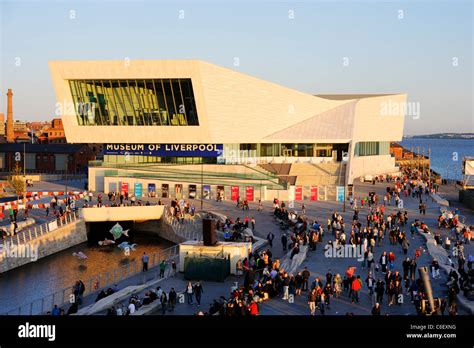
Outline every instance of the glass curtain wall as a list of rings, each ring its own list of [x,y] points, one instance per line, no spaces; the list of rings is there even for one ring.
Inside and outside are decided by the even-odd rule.
[[[192,126],[199,125],[191,79],[154,79],[152,80],[70,80],[69,82],[79,125],[94,125],[111,126],[115,125],[138,126]]]
[[[390,152],[390,143],[388,142],[358,142],[355,146],[355,156],[367,156],[384,155],[388,155]]]

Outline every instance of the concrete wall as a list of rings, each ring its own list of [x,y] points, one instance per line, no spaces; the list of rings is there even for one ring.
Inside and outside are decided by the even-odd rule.
[[[43,235],[26,244],[26,248],[37,248],[38,254],[37,253],[38,259],[51,255],[69,248],[86,241],[87,237],[86,227],[84,221],[80,220],[59,228],[56,230]],[[5,253],[0,254],[0,273],[6,272],[13,269],[24,265],[33,261],[29,258],[11,257],[6,257]]]
[[[214,246],[204,246],[203,242],[195,241],[187,241],[187,242],[180,244],[179,259],[179,271],[184,273],[184,260],[186,256],[206,257],[213,258],[218,256],[228,258],[230,259],[230,274],[236,274],[236,266],[238,259],[242,260],[247,257],[252,250],[252,244],[247,242],[220,242]]]
[[[134,229],[138,230],[138,231],[156,234],[161,238],[167,240],[176,244],[179,244],[186,241],[186,238],[183,237],[176,234],[170,225],[165,222],[163,218],[159,220],[148,221],[142,222],[136,222],[134,225]]]
[[[85,208],[80,210],[81,218],[86,222],[120,221],[128,221],[147,220],[160,219],[163,214],[165,206],[153,205],[148,206],[137,206],[115,207],[93,207]]]
[[[354,180],[358,180],[361,176],[365,175],[369,175],[390,174],[395,173],[399,170],[395,165],[395,159],[389,155],[381,155],[379,156],[368,156],[352,157],[350,161],[349,167],[348,180],[348,184],[352,184]]]

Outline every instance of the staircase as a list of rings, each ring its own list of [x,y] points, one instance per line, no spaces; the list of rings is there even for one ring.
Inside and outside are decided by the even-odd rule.
[[[319,164],[307,163],[287,163],[275,164],[270,163],[266,164],[259,164],[258,166],[278,177],[281,182],[285,182],[291,185],[305,186],[309,186],[313,185],[318,186],[324,185],[333,186],[343,185],[345,174],[345,165],[338,163],[323,163]]]

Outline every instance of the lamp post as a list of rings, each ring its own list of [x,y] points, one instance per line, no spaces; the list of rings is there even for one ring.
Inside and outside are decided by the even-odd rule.
[[[429,177],[428,184],[431,191],[432,184],[431,183],[431,155],[430,157],[431,151],[429,146],[428,148],[428,173]]]
[[[26,178],[26,143],[23,143],[24,147],[23,152],[23,176],[25,191],[23,194],[23,200],[26,205],[26,193],[27,189]]]
[[[204,191],[203,186],[203,173],[204,157],[201,157],[201,203],[200,201],[201,208],[201,212],[203,209],[203,195]]]

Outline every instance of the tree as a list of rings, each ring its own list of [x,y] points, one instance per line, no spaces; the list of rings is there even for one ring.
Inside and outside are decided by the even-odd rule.
[[[16,163],[15,167],[14,167],[8,180],[8,185],[11,190],[18,196],[23,195],[26,189],[26,182],[21,169],[18,163]]]

